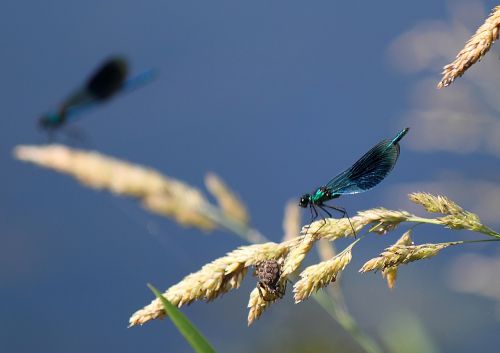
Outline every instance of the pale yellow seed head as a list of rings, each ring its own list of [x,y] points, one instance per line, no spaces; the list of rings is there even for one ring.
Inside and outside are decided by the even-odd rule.
[[[382,271],[382,276],[386,279],[389,290],[394,288],[397,277],[397,267],[390,267],[383,270]]]
[[[388,287],[391,289],[395,286],[395,284],[397,277],[398,266],[391,266],[393,267],[388,267],[382,270],[382,276],[386,279]],[[394,245],[399,245],[408,246],[413,245],[412,236],[411,238],[412,230],[413,229],[410,229],[404,233],[397,241]]]
[[[317,238],[322,238],[330,240],[335,240],[341,238],[354,236],[353,230],[357,233],[365,226],[369,224],[374,224],[370,231],[375,233],[384,234],[393,229],[400,223],[405,221],[414,216],[406,211],[395,211],[382,208],[375,208],[369,210],[358,212],[357,216],[350,218],[345,218],[339,219],[329,218],[316,221],[302,228],[302,234],[313,234]]]
[[[270,242],[269,243],[259,244],[241,247],[214,261],[205,265],[198,271],[187,276],[177,284],[169,288],[163,295],[174,305],[179,307],[193,302],[199,300],[210,301],[231,290],[238,288],[247,272],[248,267],[252,266],[261,261],[268,259],[281,259],[288,253],[290,244],[278,244]],[[161,302],[155,299],[150,304],[134,313],[129,320],[131,326],[143,324],[152,319],[161,318],[165,316]]]
[[[400,211],[388,210],[384,208],[374,208],[376,209],[365,210],[367,211],[358,212],[359,217],[363,219],[363,224],[374,224],[370,230],[372,232],[380,234],[385,234],[390,231],[396,228],[396,226],[414,216],[406,211]]]
[[[439,218],[437,220],[448,228],[453,229],[465,229],[486,234],[496,234],[493,230],[482,224],[481,221],[477,215],[464,210],[461,214],[451,215]]]
[[[371,259],[365,263],[359,272],[365,272],[381,270],[403,264],[432,257],[438,254],[440,250],[453,245],[461,244],[463,242],[455,242],[432,244],[413,245],[409,246],[403,245],[393,245],[381,253],[379,257]]]
[[[335,281],[340,271],[341,271],[348,265],[352,258],[352,248],[359,240],[354,242],[342,252],[330,259],[308,267],[300,274],[300,280],[295,283],[294,288],[294,297],[296,304],[306,299],[317,290],[326,286],[330,283]]]
[[[298,268],[307,254],[308,254],[312,247],[316,239],[314,235],[310,234],[306,234],[301,241],[291,248],[286,258],[282,267],[282,272],[281,276],[285,279],[298,269]]]
[[[195,205],[200,205],[200,199],[189,199],[189,193],[186,193],[186,198],[172,198],[162,194],[154,194],[146,196],[142,199],[142,206],[150,211],[163,216],[171,218],[185,226],[193,226],[205,230],[213,230],[216,226],[213,221],[200,212],[198,207]]]
[[[313,235],[318,238],[322,238],[330,240],[334,240],[339,238],[348,237],[354,236],[351,226],[347,218],[338,219],[330,218],[319,220],[303,227],[300,233],[307,235]],[[355,231],[357,232],[364,226],[357,217],[351,218],[351,222]]]
[[[423,206],[428,212],[446,214],[450,215],[453,214],[458,214],[464,211],[462,208],[454,202],[448,199],[447,197],[439,195],[434,195],[427,193],[417,192],[419,193],[412,193],[408,195],[410,200],[415,203]]]
[[[215,173],[208,173],[205,178],[205,184],[207,188],[216,199],[218,204],[222,210],[227,216],[244,224],[248,224],[249,220],[249,215],[246,207],[237,195],[227,187],[227,186]]]
[[[214,223],[200,211],[203,205],[208,203],[200,191],[193,187],[174,179],[164,176],[155,170],[123,161],[95,152],[91,152],[74,149],[61,145],[48,145],[46,146],[19,146],[15,148],[14,154],[18,159],[61,172],[72,176],[85,185],[97,189],[103,189],[118,194],[137,198],[141,200],[145,208],[173,219],[182,224],[207,230],[211,230],[216,227]]]
[[[149,168],[131,164],[99,153],[74,149],[61,145],[54,144],[42,146],[17,146],[14,150],[15,157],[20,160],[33,163],[37,165],[73,176],[86,185],[98,189],[106,189],[112,192],[129,196],[140,197],[150,194],[164,192],[168,187],[169,181],[159,173]]]
[[[272,302],[264,300],[260,295],[258,289],[254,288],[250,294],[248,306],[249,310],[247,321],[248,325],[249,326],[262,315],[263,312],[270,306]]]
[[[495,40],[498,39],[498,28],[500,25],[500,6],[498,6],[493,9],[491,14],[482,25],[478,28],[476,32],[467,42],[464,47],[457,55],[455,60],[451,63],[445,66],[442,73],[443,75],[441,80],[436,87],[441,88],[448,86],[457,78],[463,75],[466,70],[482,58],[490,49]]]

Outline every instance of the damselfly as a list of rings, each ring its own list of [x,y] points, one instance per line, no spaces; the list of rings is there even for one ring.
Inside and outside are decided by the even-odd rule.
[[[332,209],[341,213],[344,218],[347,214],[344,208],[325,204],[325,202],[347,194],[355,194],[364,192],[374,187],[378,184],[388,175],[395,165],[400,153],[399,141],[405,136],[410,128],[405,128],[398,133],[393,139],[387,139],[380,142],[371,149],[349,168],[332,179],[325,185],[318,188],[311,194],[305,194],[300,198],[299,206],[304,208],[310,207],[312,220],[316,219],[319,216],[317,208],[323,211],[331,217],[330,212],[326,209]]]
[[[56,111],[45,114],[40,118],[39,123],[42,128],[49,130],[54,130],[61,127],[78,115],[100,103],[102,103],[119,94],[129,92],[150,82],[156,75],[156,70],[147,70],[131,78],[127,78],[129,69],[125,58],[118,56],[109,59],[102,64],[91,76],[84,85],[71,94],[70,96],[61,103]]]

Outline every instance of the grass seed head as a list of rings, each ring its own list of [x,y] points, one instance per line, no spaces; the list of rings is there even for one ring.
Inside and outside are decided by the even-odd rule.
[[[408,195],[410,200],[415,203],[423,206],[428,212],[435,213],[447,214],[448,215],[459,214],[463,212],[463,208],[458,205],[444,196],[438,195],[434,195],[427,193],[417,192],[419,193],[412,193]]]
[[[297,281],[294,286],[294,297],[296,304],[306,299],[316,291],[335,281],[339,272],[343,270],[350,262],[352,258],[352,247],[359,241],[355,241],[342,252],[330,259],[308,267],[300,274],[300,280]]]
[[[379,270],[383,270],[387,268],[398,266],[402,264],[406,264],[411,262],[428,258],[435,256],[443,249],[451,246],[463,243],[462,240],[458,242],[453,242],[433,244],[411,245],[393,245],[380,254],[380,256],[367,261],[359,271],[360,272],[366,272]]]
[[[215,173],[208,173],[205,178],[205,184],[207,188],[216,199],[218,204],[222,210],[227,216],[244,224],[249,224],[249,215],[246,207],[237,195],[232,191],[227,186]]]
[[[247,272],[248,267],[255,265],[260,262],[270,259],[279,259],[285,256],[288,251],[288,244],[278,244],[270,242],[269,243],[259,244],[241,247],[214,261],[205,265],[198,271],[187,276],[182,280],[168,289],[163,295],[174,305],[180,307],[191,303],[198,300],[210,301],[231,290],[238,288]],[[153,319],[161,318],[165,316],[161,302],[155,299],[148,305],[134,313],[129,320],[131,326],[145,323]]]
[[[485,21],[477,30],[475,34],[467,41],[464,47],[457,55],[454,61],[443,67],[442,78],[436,87],[441,88],[448,86],[457,78],[463,75],[466,70],[482,58],[490,49],[496,39],[498,39],[500,22],[500,6],[496,6],[492,11],[490,15]]]
[[[316,240],[315,236],[311,234],[308,234],[303,237],[302,241],[298,242],[296,245],[292,246],[284,262],[281,276],[286,279],[294,272],[298,269],[307,254],[308,254]]]
[[[393,267],[388,267],[382,270],[382,275],[386,280],[389,288],[391,289],[394,287],[397,277],[398,266],[391,266]],[[411,238],[412,230],[413,229],[410,229],[402,235],[395,244],[396,245],[401,245],[408,246],[413,245],[412,236]]]
[[[249,326],[262,315],[265,310],[270,306],[272,302],[264,300],[259,293],[258,289],[254,288],[250,294],[248,306],[249,310],[247,321],[248,325]]]
[[[202,206],[208,202],[200,191],[180,181],[167,177],[152,169],[122,161],[96,152],[91,152],[74,149],[61,145],[49,145],[45,146],[17,146],[14,151],[16,158],[72,176],[88,187],[109,191],[115,194],[138,198],[147,209],[156,213],[169,217],[186,226],[191,226],[205,230],[213,230],[216,226],[211,220],[200,211]]]

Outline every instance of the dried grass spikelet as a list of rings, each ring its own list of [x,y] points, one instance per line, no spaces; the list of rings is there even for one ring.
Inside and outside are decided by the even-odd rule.
[[[500,234],[497,233],[490,228],[484,225],[476,214],[466,211],[456,203],[443,196],[437,196],[425,193],[413,193],[409,195],[410,200],[423,206],[430,212],[437,212],[447,214],[446,216],[426,221],[430,221],[435,224],[441,224],[450,229],[465,229],[486,234],[491,236],[500,237]]]
[[[167,177],[152,169],[126,162],[94,152],[83,151],[69,148],[62,145],[49,145],[45,146],[19,146],[15,148],[14,154],[19,160],[26,161],[73,176],[83,184],[96,189],[103,189],[117,194],[134,197],[142,200],[144,206],[152,211],[172,218],[182,224],[192,226],[206,230],[213,230],[216,226],[212,221],[200,211],[201,207],[208,202],[200,191],[177,180]]]
[[[458,53],[455,60],[451,63],[445,66],[442,73],[443,77],[436,87],[441,88],[448,86],[457,78],[463,75],[465,71],[484,56],[490,49],[495,40],[498,39],[500,22],[500,6],[496,6],[492,11],[490,15],[483,24],[479,27],[474,35],[466,43],[464,48]]]
[[[331,218],[321,219],[303,227],[302,226],[301,234],[306,235],[313,235],[318,238],[325,239],[332,241],[341,238],[354,236],[352,228],[357,232],[362,229],[365,224],[364,219],[356,216],[349,219],[345,218],[339,219]]]
[[[360,240],[358,239],[337,255],[330,259],[308,267],[300,274],[300,280],[297,281],[294,286],[294,294],[295,303],[298,303],[306,299],[317,290],[326,286],[330,283],[335,281],[337,276],[350,262],[352,258],[352,247]]]
[[[383,270],[382,271],[382,277],[386,279],[389,290],[394,288],[397,277],[397,266],[393,266],[395,267],[389,267]]]
[[[432,257],[438,254],[440,250],[455,245],[462,244],[464,241],[456,241],[458,242],[453,242],[433,244],[411,245],[393,245],[388,248],[378,257],[367,261],[359,271],[360,272],[365,272],[381,270],[403,264]]]
[[[248,305],[249,311],[247,320],[248,326],[249,326],[262,315],[263,312],[270,306],[272,302],[264,300],[260,295],[258,289],[254,288],[250,294],[250,297]]]
[[[458,205],[444,196],[438,195],[433,195],[428,193],[420,192],[412,193],[408,195],[409,199],[413,202],[422,206],[429,212],[434,213],[449,214],[447,215],[458,214],[463,212],[463,208]]]
[[[296,271],[301,264],[306,255],[308,254],[316,240],[315,236],[311,234],[308,234],[303,237],[301,241],[297,242],[297,244],[291,248],[283,264],[281,273],[281,277],[286,280],[292,273]]]
[[[385,234],[390,231],[396,228],[396,226],[403,222],[407,221],[415,217],[415,216],[405,211],[400,211],[390,210],[383,208],[374,208],[376,209],[365,210],[367,211],[358,212],[359,216],[364,218],[366,224],[375,224],[371,227],[370,231],[380,234]]]
[[[310,234],[317,236],[319,238],[324,238],[329,240],[333,240],[344,237],[353,236],[352,229],[348,219],[346,218],[339,219],[331,218],[324,218],[326,219],[317,220],[310,224],[306,225],[302,227],[301,234],[307,235]],[[355,220],[356,217],[352,217],[351,221],[355,230],[357,231],[363,227],[363,225],[359,225]]]
[[[151,211],[160,215],[170,217],[180,224],[187,226],[193,226],[205,230],[212,230],[217,227],[212,220],[203,213],[198,211],[204,205],[204,201],[199,197],[200,193],[196,190],[189,189],[189,187],[183,191],[182,198],[175,196],[174,197],[164,194],[152,194],[142,199],[142,206]],[[181,194],[176,192],[177,196]]]
[[[393,267],[388,267],[382,270],[382,275],[386,280],[389,288],[391,289],[394,287],[396,279],[397,279],[397,271],[398,267],[396,266],[391,266]],[[411,238],[412,230],[413,229],[410,229],[404,233],[397,241],[394,245],[398,245],[409,246],[413,245],[412,236]]]
[[[480,218],[476,214],[466,211],[464,211],[461,213],[438,218],[438,221],[442,224],[451,229],[465,229],[486,234],[498,236],[498,234],[488,227],[482,224]]]
[[[479,231],[483,226],[478,216],[475,214],[465,211],[462,213],[438,218],[439,221],[447,227],[451,229],[466,229],[474,231]]]
[[[73,176],[85,185],[98,189],[106,189],[114,193],[141,198],[150,194],[160,193],[164,191],[165,187],[165,179],[161,174],[151,169],[130,164],[114,158],[108,157],[96,152],[87,152],[74,149],[61,145],[54,144],[43,146],[19,146],[15,148],[14,153],[15,157],[20,160],[29,162]]]
[[[331,259],[336,256],[338,252],[333,241],[329,241],[325,239],[320,239],[316,242],[317,246],[317,250],[319,257],[320,261],[326,261]],[[339,272],[335,279],[336,285],[327,287],[328,294],[337,301],[337,305],[344,305],[344,301],[340,283],[342,272]]]
[[[376,208],[359,212],[358,215],[349,219],[345,218],[339,219],[329,218],[317,221],[303,227],[302,234],[314,234],[317,238],[321,238],[333,241],[340,238],[354,236],[353,227],[357,234],[363,227],[369,224],[374,224],[370,231],[375,233],[384,234],[393,229],[400,223],[414,218],[415,216],[405,211],[400,211],[388,210],[384,208]]]
[[[249,215],[247,209],[240,199],[226,185],[215,173],[208,173],[205,177],[205,184],[207,188],[213,195],[216,199],[218,204],[222,210],[227,216],[236,220],[244,224],[249,224]]]
[[[198,271],[187,276],[177,284],[169,288],[163,295],[173,304],[179,307],[192,303],[193,301],[200,300],[210,301],[231,290],[238,288],[247,271],[248,267],[267,259],[277,259],[282,258],[288,253],[291,243],[283,243],[279,244],[270,242],[268,243],[246,246],[241,247],[214,261],[205,265]],[[159,300],[155,299],[150,304],[134,313],[129,320],[131,326],[145,323],[153,319],[163,318],[165,315],[162,304]]]
[[[296,237],[300,234],[300,229],[301,217],[300,210],[296,202],[297,201],[290,201],[286,203],[283,222],[283,233],[284,231],[283,241],[287,241],[292,239]]]

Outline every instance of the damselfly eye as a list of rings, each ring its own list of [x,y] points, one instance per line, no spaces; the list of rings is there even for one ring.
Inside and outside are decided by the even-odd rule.
[[[299,206],[305,208],[309,205],[310,200],[310,196],[309,194],[304,194],[301,198],[300,197]]]

